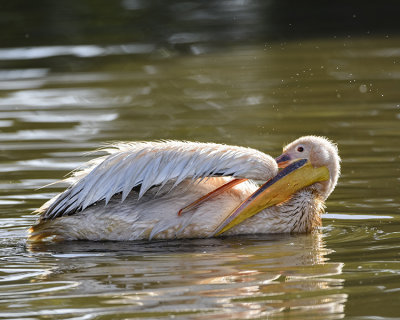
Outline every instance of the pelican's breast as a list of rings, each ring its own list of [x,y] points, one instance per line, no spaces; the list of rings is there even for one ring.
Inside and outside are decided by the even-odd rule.
[[[302,190],[296,193],[288,200],[278,205],[270,207],[260,212],[236,226],[226,232],[225,235],[229,235],[267,233],[307,233],[322,225],[321,215],[324,211],[325,206],[323,200],[314,189],[310,187]]]

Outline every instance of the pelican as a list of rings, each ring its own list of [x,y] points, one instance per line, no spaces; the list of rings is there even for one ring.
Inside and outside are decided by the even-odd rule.
[[[340,172],[340,159],[336,145],[324,137],[304,136],[285,146],[281,155],[275,159],[265,153],[250,148],[217,144],[181,141],[136,142],[117,144],[104,149],[108,154],[90,161],[66,179],[71,184],[67,189],[50,200],[37,210],[41,217],[29,230],[29,241],[56,240],[120,240],[202,238],[217,236],[263,233],[307,233],[320,226],[325,201],[335,188]],[[265,182],[261,187],[256,182]]]

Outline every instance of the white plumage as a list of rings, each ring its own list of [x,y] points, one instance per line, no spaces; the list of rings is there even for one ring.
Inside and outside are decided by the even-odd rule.
[[[249,148],[208,143],[173,141],[151,142],[122,143],[103,149],[110,154],[90,161],[82,170],[74,172],[68,180],[72,185],[38,209],[41,216],[37,224],[31,227],[30,240],[34,241],[53,236],[59,239],[119,240],[187,238],[213,236],[218,225],[243,201],[257,190],[257,185],[251,180],[266,181],[275,176],[279,170],[275,160],[262,152]],[[320,215],[323,211],[324,201],[335,187],[340,171],[340,159],[335,145],[325,138],[310,136],[298,139],[287,146],[280,158],[294,160],[306,157],[314,167],[326,166],[330,173],[329,181],[319,182],[301,190],[286,202],[263,210],[225,233],[230,235],[251,233],[286,232],[309,232],[321,223]],[[181,216],[177,214],[180,209],[228,182],[234,178],[250,179],[203,203],[199,206]]]
[[[172,188],[187,179],[196,180],[214,176],[232,176],[236,178],[243,178],[266,181],[277,173],[277,165],[273,158],[255,149],[211,143],[200,143],[176,141],[166,141],[162,142],[145,142],[121,143],[109,148],[105,149],[110,155],[102,157],[88,163],[87,168],[81,171],[77,171],[69,180],[73,185],[49,203],[45,204],[46,210],[43,219],[50,219],[83,210],[94,203],[105,199],[106,205],[114,194],[122,192],[122,201],[124,201],[133,188],[140,186],[139,199],[153,186],[163,186],[170,181],[174,181]]]

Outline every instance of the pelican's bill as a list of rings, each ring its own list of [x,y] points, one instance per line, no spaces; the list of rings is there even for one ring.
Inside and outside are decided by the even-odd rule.
[[[214,237],[222,234],[236,225],[249,218],[268,207],[276,205],[289,199],[295,193],[301,189],[317,182],[325,181],[329,179],[329,170],[326,166],[315,168],[304,158],[292,163],[283,169],[273,178],[268,181],[237,207],[215,230]]]

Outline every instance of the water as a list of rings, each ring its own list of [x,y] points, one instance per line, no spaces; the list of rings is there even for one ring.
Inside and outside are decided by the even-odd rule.
[[[170,46],[142,40],[108,44],[94,43],[53,45],[43,44],[26,47],[22,45],[0,48],[0,319],[151,319],[170,318],[187,319],[256,319],[260,318],[319,319],[394,319],[400,317],[398,303],[400,296],[400,166],[400,93],[400,38],[380,36],[320,39],[280,42],[227,44],[221,47],[202,38],[176,33],[175,37],[169,37]],[[260,235],[219,239],[121,243],[78,242],[59,244],[26,245],[26,230],[37,218],[30,213],[52,196],[63,190],[62,186],[40,187],[56,181],[92,157],[88,152],[107,142],[121,140],[183,139],[224,143],[255,147],[277,157],[283,144],[305,134],[325,135],[338,143],[343,167],[339,185],[328,201],[322,229],[310,235]],[[233,30],[229,37],[245,37],[237,30]],[[124,1],[125,5],[135,6],[142,2]]]

